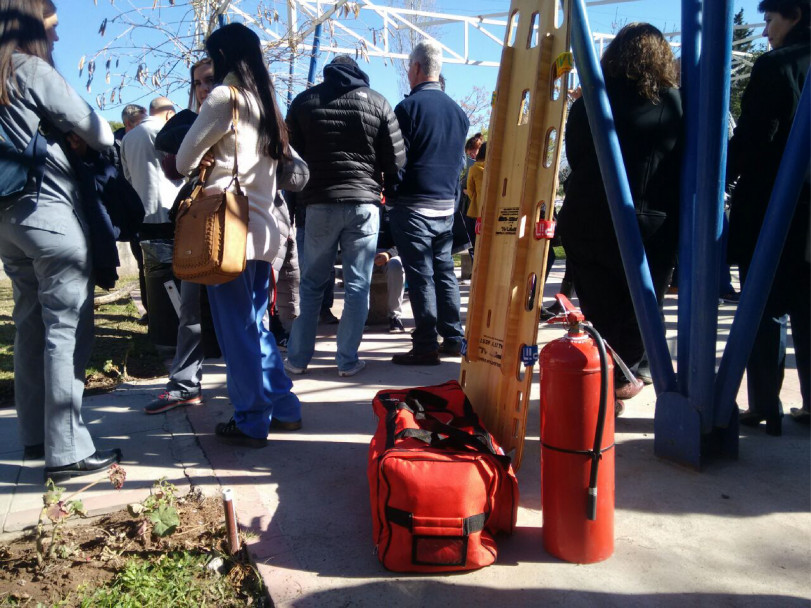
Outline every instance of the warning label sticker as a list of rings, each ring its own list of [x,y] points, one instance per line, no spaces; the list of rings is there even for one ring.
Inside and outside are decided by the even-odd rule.
[[[519,207],[507,207],[499,210],[496,227],[495,235],[513,235],[517,232],[519,213]]]
[[[503,340],[490,336],[483,336],[479,341],[477,348],[479,359],[490,365],[501,368],[501,364],[503,349]]]

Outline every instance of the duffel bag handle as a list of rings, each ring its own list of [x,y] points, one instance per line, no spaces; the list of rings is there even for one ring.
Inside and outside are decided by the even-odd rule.
[[[411,560],[413,564],[427,566],[465,566],[467,562],[468,544],[469,537],[484,530],[488,514],[482,513],[464,518],[460,517],[421,517],[403,510],[386,505],[386,518],[392,523],[408,529],[412,536],[412,545]]]
[[[437,419],[426,410],[419,401],[412,399],[410,403],[398,403],[394,411],[396,416],[396,411],[405,409],[414,414],[416,420],[420,420],[420,428],[452,437],[470,446],[467,440],[471,438],[483,447],[485,452],[498,456],[500,455],[492,443],[491,435],[484,429],[475,413],[470,417],[454,419],[457,424],[465,424],[473,428],[475,432],[469,433],[456,426],[447,424]],[[466,405],[470,402],[465,397]]]
[[[467,450],[492,456],[507,470],[512,462],[509,456],[497,452],[487,440],[479,436],[467,433],[459,429],[438,423],[432,430],[411,428],[402,430],[394,435],[394,440],[412,438],[421,441],[434,448],[443,449],[453,448],[462,451]]]

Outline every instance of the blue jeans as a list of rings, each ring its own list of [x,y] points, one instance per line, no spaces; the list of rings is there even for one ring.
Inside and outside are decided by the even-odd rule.
[[[459,287],[454,272],[452,253],[452,216],[433,218],[420,215],[407,207],[396,205],[389,211],[391,231],[405,270],[411,304],[416,326],[412,334],[413,350],[419,354],[438,350],[438,334],[448,343],[459,343],[463,340],[464,334],[461,323]]]
[[[245,271],[234,280],[220,285],[208,286],[209,299],[216,333],[226,364],[228,394],[234,407],[234,419],[238,428],[251,437],[266,438],[272,417],[287,422],[301,420],[301,403],[292,390],[292,383],[284,371],[283,362],[272,334],[264,327],[263,318],[268,305],[271,265],[266,261],[248,260]]]
[[[370,285],[379,227],[379,207],[373,203],[328,203],[308,205],[306,212],[306,225],[302,256],[304,260],[300,289],[300,314],[293,324],[288,345],[288,361],[295,367],[306,368],[314,354],[317,323],[323,297],[333,269],[338,246],[340,243],[345,291],[344,309],[338,326],[336,362],[340,370],[350,369],[358,360],[357,354],[368,312]]]

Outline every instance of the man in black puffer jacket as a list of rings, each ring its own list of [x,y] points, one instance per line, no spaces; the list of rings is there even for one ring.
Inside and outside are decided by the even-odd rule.
[[[310,181],[297,198],[297,205],[306,205],[306,229],[302,248],[299,254],[302,273],[300,289],[300,313],[291,330],[285,367],[289,374],[303,374],[314,353],[316,328],[322,298],[340,243],[345,289],[344,310],[338,327],[336,360],[340,377],[353,376],[366,366],[357,353],[368,311],[369,290],[379,227],[379,207],[384,180],[387,185],[397,180],[398,173],[405,163],[405,151],[400,128],[389,104],[383,96],[369,88],[369,78],[349,56],[338,56],[324,68],[324,82],[301,93],[292,101],[287,118],[291,144],[309,165]]]

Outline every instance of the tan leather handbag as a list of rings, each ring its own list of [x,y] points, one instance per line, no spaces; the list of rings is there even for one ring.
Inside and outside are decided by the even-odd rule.
[[[244,271],[246,264],[246,247],[248,228],[248,199],[241,190],[238,175],[237,127],[239,118],[237,92],[234,87],[229,87],[232,106],[232,126],[235,141],[234,154],[234,166],[232,180],[220,194],[202,195],[208,175],[208,167],[201,167],[200,181],[189,197],[180,203],[176,218],[173,260],[174,275],[181,280],[208,285],[222,284],[234,279]]]

